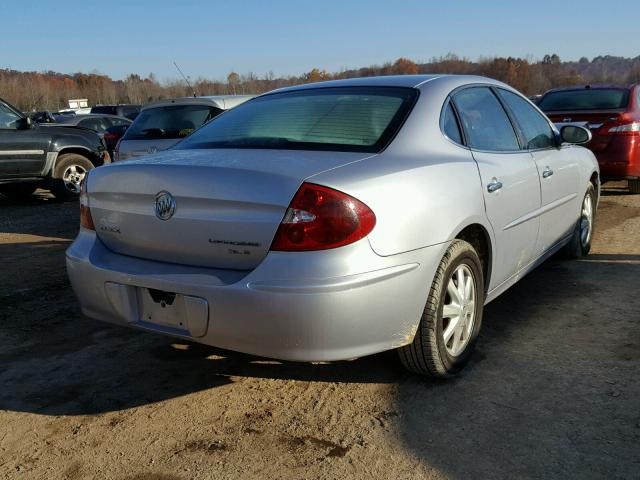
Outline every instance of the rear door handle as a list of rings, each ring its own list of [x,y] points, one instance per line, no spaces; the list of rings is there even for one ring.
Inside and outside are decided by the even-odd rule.
[[[491,193],[501,189],[503,185],[503,184],[494,177],[491,182],[487,185],[487,189],[489,193]]]
[[[547,178],[553,175],[554,172],[553,171],[550,167],[546,166],[542,174],[543,178]]]

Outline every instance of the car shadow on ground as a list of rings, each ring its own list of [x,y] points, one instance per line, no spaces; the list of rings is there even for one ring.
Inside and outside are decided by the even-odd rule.
[[[578,262],[548,261],[488,306],[476,355],[462,376],[452,381],[432,383],[412,376],[399,384],[397,403],[403,439],[407,449],[449,478],[635,478],[640,469],[637,447],[640,436],[640,388],[635,380],[640,361],[640,297],[637,292],[640,275],[640,255],[591,255]]]
[[[393,354],[381,354],[350,362],[338,362],[327,364],[313,364],[275,361],[174,340],[155,334],[114,327],[82,318],[71,308],[64,312],[58,312],[58,317],[66,313],[65,318],[49,328],[40,326],[26,327],[35,334],[33,340],[0,352],[0,363],[6,367],[0,378],[3,388],[0,392],[0,409],[51,415],[89,415],[115,411],[157,402],[232,383],[234,377],[246,377],[326,382],[391,383],[403,374]]]
[[[635,195],[630,192],[628,185],[626,181],[618,181],[614,182],[608,182],[601,186],[601,196],[624,196]]]

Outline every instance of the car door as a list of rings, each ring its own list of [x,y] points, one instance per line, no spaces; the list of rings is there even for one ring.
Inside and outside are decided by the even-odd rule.
[[[487,216],[493,228],[496,241],[492,274],[489,289],[496,288],[530,263],[536,257],[536,246],[540,220],[536,214],[541,204],[539,179],[536,166],[529,152],[522,150],[513,126],[505,110],[492,90],[485,86],[473,86],[455,92],[453,100],[462,125],[466,143],[470,148],[478,167],[483,191]]]
[[[42,136],[38,134],[38,128],[19,128],[22,115],[4,103],[0,102],[0,178],[28,177],[41,175],[45,164],[47,146]]]
[[[516,125],[524,148],[529,151],[536,164],[540,177],[542,206],[540,214],[540,231],[537,249],[540,253],[547,251],[572,231],[578,216],[581,199],[578,194],[579,164],[572,154],[573,146],[557,146],[556,136],[548,119],[526,100],[516,93],[503,89],[495,89],[504,102]]]

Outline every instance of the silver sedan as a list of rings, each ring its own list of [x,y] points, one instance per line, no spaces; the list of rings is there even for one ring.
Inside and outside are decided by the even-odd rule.
[[[96,169],[87,177],[81,197],[81,230],[67,252],[67,270],[84,313],[89,317],[257,355],[296,361],[328,361],[354,358],[396,348],[404,365],[414,372],[441,377],[456,375],[470,359],[481,326],[483,307],[559,249],[572,258],[589,253],[599,189],[599,169],[592,152],[577,145],[590,141],[590,131],[573,125],[559,130],[526,98],[506,85],[483,77],[433,75],[351,79],[285,88],[257,97],[217,117],[167,152]]]

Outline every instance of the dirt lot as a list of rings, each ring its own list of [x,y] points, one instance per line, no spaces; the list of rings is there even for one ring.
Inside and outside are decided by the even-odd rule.
[[[445,383],[427,381],[404,373],[392,352],[350,362],[320,365],[282,363],[176,343],[164,337],[105,325],[82,317],[65,275],[63,252],[77,230],[77,204],[58,204],[43,192],[27,203],[0,201],[0,478],[51,479],[109,478],[171,480],[198,478],[293,478],[297,479],[388,478],[640,478],[640,195],[630,196],[613,186],[603,196],[593,254],[583,261],[565,262],[553,258],[488,307],[476,357],[462,378]]]

